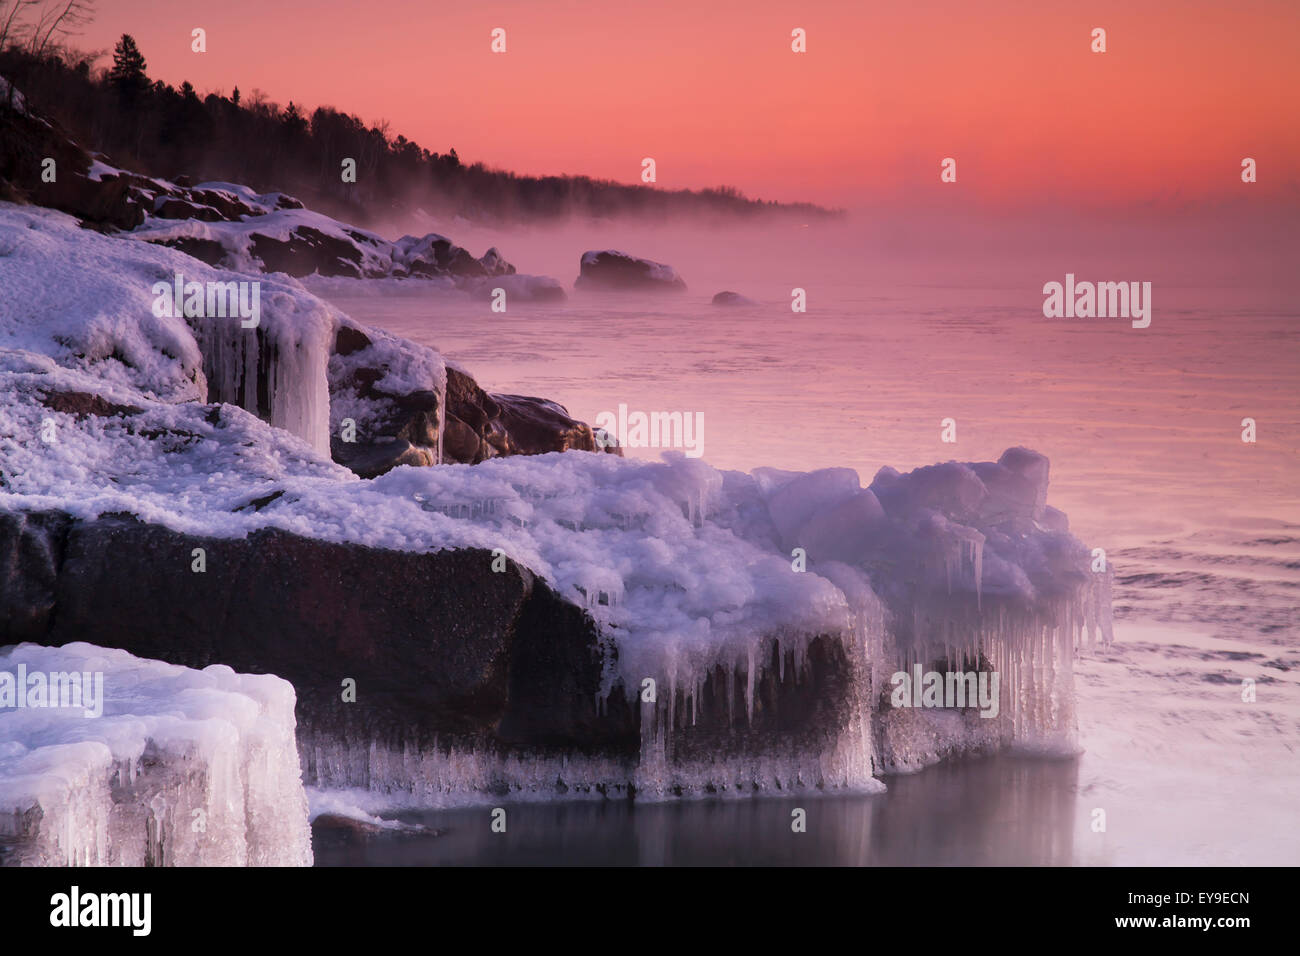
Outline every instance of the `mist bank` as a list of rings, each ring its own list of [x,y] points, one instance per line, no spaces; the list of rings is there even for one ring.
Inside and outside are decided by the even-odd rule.
[[[1281,208],[1236,203],[1160,211],[1136,208],[1125,210],[1044,209],[1040,212],[993,212],[970,204],[948,209],[901,210],[880,206],[852,208],[836,219],[771,218],[761,224],[725,222],[706,216],[687,216],[668,223],[648,222],[635,216],[571,218],[546,224],[491,225],[469,220],[446,221],[417,208],[382,220],[372,226],[380,234],[398,236],[444,228],[475,254],[498,247],[524,273],[552,276],[571,289],[585,250],[617,249],[673,266],[685,281],[691,294],[708,298],[728,289],[752,298],[789,303],[793,287],[809,290],[809,312],[828,302],[846,303],[884,288],[917,285],[975,289],[1025,287],[1028,297],[1041,301],[1042,284],[1069,271],[1093,278],[1138,278],[1168,287],[1257,287],[1262,295],[1284,288],[1300,246],[1300,225]]]

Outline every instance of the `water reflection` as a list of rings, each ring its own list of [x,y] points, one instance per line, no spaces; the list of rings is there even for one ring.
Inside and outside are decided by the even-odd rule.
[[[437,830],[436,834],[317,832],[316,865],[647,865],[651,866],[912,865],[1069,865],[1073,858],[1078,760],[999,756],[936,767],[914,775],[890,778],[886,795],[776,798],[739,801],[708,800],[637,806],[621,803],[507,804],[507,833],[491,833],[488,808],[404,814],[403,819]],[[792,833],[792,809],[800,806],[807,812],[807,832]]]

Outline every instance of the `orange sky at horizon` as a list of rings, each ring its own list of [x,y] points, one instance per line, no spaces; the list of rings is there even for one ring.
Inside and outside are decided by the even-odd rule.
[[[187,78],[200,92],[260,89],[280,104],[333,105],[442,153],[454,146],[462,159],[527,174],[580,174],[639,183],[642,157],[655,158],[660,189],[732,185],[753,197],[839,206],[950,201],[939,189],[962,191],[963,200],[1009,207],[1070,198],[1097,205],[1219,201],[1242,197],[1241,159],[1250,155],[1260,164],[1251,196],[1300,206],[1300,3],[1269,0],[1228,4],[1183,0],[1069,3],[932,1],[903,4],[661,1],[652,7],[541,0],[446,4],[400,0],[341,3],[313,0],[197,2],[193,0],[101,0],[95,21],[72,42],[81,48],[109,50],[123,31],[135,35],[153,76],[176,85]],[[957,184],[939,183],[940,159],[957,158]],[[795,26],[807,30],[807,54],[792,53],[789,34]],[[1092,28],[1107,29],[1107,53],[1090,52]],[[190,52],[192,28],[207,30],[207,53]],[[490,52],[492,28],[506,29],[507,53]]]

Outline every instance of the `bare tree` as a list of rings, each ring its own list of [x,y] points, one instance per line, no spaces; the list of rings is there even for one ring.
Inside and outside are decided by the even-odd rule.
[[[38,57],[62,45],[61,41],[74,33],[76,28],[90,22],[94,16],[94,0],[55,0],[44,4],[32,31],[28,46],[29,52]]]
[[[24,29],[25,14],[29,8],[38,4],[42,0],[0,0],[0,51],[18,43]]]

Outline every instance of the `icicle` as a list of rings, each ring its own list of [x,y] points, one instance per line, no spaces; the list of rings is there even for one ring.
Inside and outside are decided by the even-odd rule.
[[[756,676],[755,644],[751,643],[747,650],[748,658],[746,686],[746,700],[747,722],[751,727],[753,723],[754,699]]]
[[[727,689],[728,713],[728,717],[729,727],[734,728],[735,722],[734,712],[735,710],[735,667],[734,661],[728,661],[725,670],[726,685]]]

